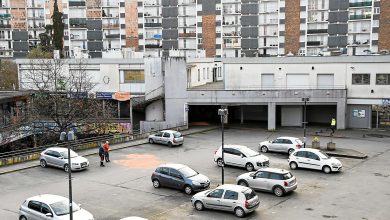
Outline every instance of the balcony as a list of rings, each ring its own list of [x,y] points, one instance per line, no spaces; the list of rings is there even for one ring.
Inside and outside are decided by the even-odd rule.
[[[75,28],[86,28],[86,19],[84,18],[71,18],[70,17],[69,22],[70,27]]]
[[[0,28],[11,28],[11,25],[9,24],[0,24]]]
[[[322,41],[307,41],[307,46],[323,46],[324,45]]]
[[[355,2],[351,2],[349,3],[349,7],[367,7],[372,6],[372,2],[371,0],[369,1]]]
[[[241,44],[237,42],[238,43],[225,43],[223,47],[226,49],[233,48],[241,48]]]
[[[367,14],[363,15],[350,15],[349,18],[351,20],[356,20],[367,19],[371,19],[371,14]]]
[[[69,3],[69,7],[82,7],[86,6],[86,5],[85,1],[74,1],[70,0]]]
[[[240,33],[235,31],[228,33],[223,33],[223,36],[226,37],[240,37]]]
[[[162,46],[157,44],[145,44],[145,48],[162,48]]]
[[[103,24],[103,29],[115,29],[119,28],[119,24],[115,23],[117,24]]]
[[[11,14],[7,13],[0,13],[0,19],[10,19],[11,18]]]
[[[328,29],[308,29],[307,32],[307,34],[326,34],[328,33]]]
[[[120,34],[105,34],[105,38],[107,39],[120,38]]]
[[[179,37],[196,37],[196,33],[179,33]]]
[[[161,27],[162,25],[162,23],[144,23],[144,27]]]

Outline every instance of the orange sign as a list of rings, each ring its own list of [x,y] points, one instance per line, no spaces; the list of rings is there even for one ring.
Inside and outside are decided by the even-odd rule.
[[[125,101],[130,100],[130,92],[117,92],[113,94],[112,98],[119,101]]]

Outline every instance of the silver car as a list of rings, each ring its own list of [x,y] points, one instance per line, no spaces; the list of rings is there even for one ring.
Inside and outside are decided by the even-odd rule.
[[[19,212],[19,220],[60,220],[69,219],[69,199],[61,196],[48,194],[43,194],[26,199],[20,207]],[[80,206],[72,202],[73,220],[94,220],[93,215],[84,209],[81,209]]]
[[[160,131],[155,134],[149,135],[148,140],[150,144],[156,143],[168,145],[170,147],[181,145],[183,144],[184,140],[184,139],[181,133],[173,130],[162,130],[164,131]]]
[[[237,184],[240,185],[250,187],[256,190],[272,192],[277,196],[280,197],[287,193],[296,189],[297,187],[297,183],[296,179],[289,171],[281,169],[273,168],[264,168],[255,172],[251,172],[240,175],[236,180]]]
[[[237,217],[243,217],[247,214],[256,210],[260,203],[259,199],[255,192],[250,188],[242,186],[229,184],[225,184],[218,187],[212,190],[203,191],[196,194],[192,197],[191,201],[193,206],[199,211],[200,211],[206,208],[227,211],[234,212]]]
[[[261,152],[265,153],[269,151],[281,152],[290,154],[296,150],[301,148],[302,146],[303,148],[303,143],[299,138],[293,137],[278,137],[277,139],[270,141],[264,141],[259,143],[258,148]]]
[[[65,172],[68,172],[69,167],[68,162],[68,149],[66,148],[54,147],[44,150],[41,154],[40,159],[40,163],[41,167],[45,167],[50,166],[57,167],[65,170]],[[70,151],[71,161],[71,167],[72,171],[85,169],[89,167],[89,163],[88,159],[78,155],[77,153],[72,150]]]

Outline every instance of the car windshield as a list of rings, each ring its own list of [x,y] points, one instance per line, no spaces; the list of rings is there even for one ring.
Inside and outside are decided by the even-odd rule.
[[[61,151],[61,155],[65,158],[63,159],[68,159],[68,152],[66,151],[62,152]],[[78,154],[71,150],[70,152],[71,158],[74,158],[78,156]]]
[[[50,206],[56,215],[59,216],[65,215],[69,214],[69,200],[64,200],[51,204],[50,205]],[[80,207],[76,204],[73,201],[72,203],[72,211],[75,212],[76,212],[80,210]]]
[[[284,180],[285,180],[289,179],[293,177],[293,176],[290,172],[283,175]]]
[[[259,153],[255,151],[251,150],[253,149],[246,148],[243,148],[239,150],[246,156],[249,157],[253,157],[259,155]]]
[[[174,134],[173,132],[174,138],[176,138],[182,137],[182,134],[179,132],[175,132]]]
[[[198,172],[188,167],[184,167],[178,170],[187,178],[195,176],[199,174]]]
[[[321,159],[328,159],[331,157],[325,153],[326,152],[320,151],[319,151],[318,155],[319,155]]]
[[[250,189],[243,191],[243,192],[246,198],[246,200],[249,200],[255,197],[256,196],[255,192],[251,189]]]

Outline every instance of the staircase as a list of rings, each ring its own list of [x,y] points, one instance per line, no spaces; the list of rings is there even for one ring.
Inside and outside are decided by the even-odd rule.
[[[164,89],[164,85],[161,85],[161,86],[149,92],[142,96],[138,96],[134,97],[131,98],[132,102],[132,105],[133,109],[142,110],[144,110],[146,106],[153,102],[164,98],[165,96]]]

